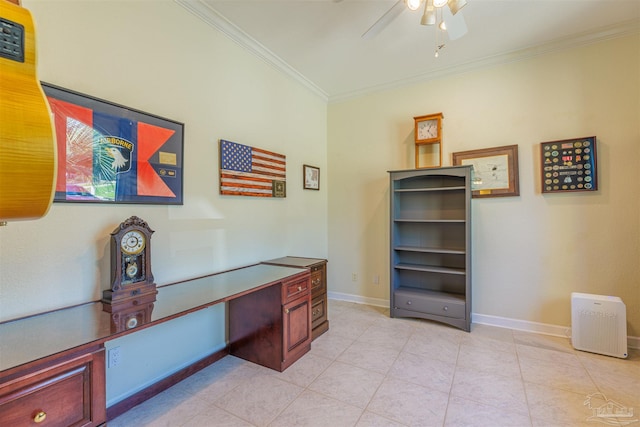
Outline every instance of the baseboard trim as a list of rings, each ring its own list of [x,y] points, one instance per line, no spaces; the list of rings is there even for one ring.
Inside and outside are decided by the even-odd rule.
[[[472,323],[481,324],[498,327],[501,327],[513,330],[536,333],[567,338],[571,338],[571,327],[528,321],[497,316],[472,313]]]
[[[134,394],[115,404],[107,408],[107,421],[111,421],[118,416],[158,394],[199,371],[214,363],[229,354],[228,346],[193,363],[165,378]]]
[[[501,327],[521,331],[530,332],[566,338],[571,338],[571,326],[561,326],[521,320],[481,314],[472,313],[472,323],[483,324],[497,327]],[[640,337],[627,336],[627,347],[633,349],[640,349]]]
[[[389,300],[387,299],[378,298],[364,297],[357,295],[336,292],[332,292],[328,291],[327,294],[328,299],[332,299],[350,302],[361,304],[370,305],[380,307],[389,307]]]
[[[567,338],[571,338],[571,326],[564,326],[528,321],[497,316],[472,313],[471,318],[473,323],[505,328],[513,330],[536,333]],[[389,307],[389,300],[366,297],[350,294],[334,292],[328,292],[328,298],[337,300],[383,307]],[[628,348],[636,349],[640,349],[640,337],[627,336]]]

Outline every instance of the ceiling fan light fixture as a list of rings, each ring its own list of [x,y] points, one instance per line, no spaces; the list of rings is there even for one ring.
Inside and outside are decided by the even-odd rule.
[[[425,11],[421,19],[421,25],[435,25],[436,21],[435,11]]]
[[[413,11],[418,10],[422,2],[422,0],[405,0],[406,4],[408,8],[409,9]]]
[[[445,31],[447,30],[446,25],[444,21],[441,21],[438,26],[440,30]]]
[[[433,5],[433,0],[427,0],[425,6],[425,10],[420,22],[422,26],[423,25],[435,25],[436,21],[436,14]]]
[[[448,3],[448,0],[433,0],[433,4],[436,8],[440,8],[444,6]]]
[[[449,0],[449,7],[453,15],[454,15],[465,6],[467,5],[467,1],[465,0]]]

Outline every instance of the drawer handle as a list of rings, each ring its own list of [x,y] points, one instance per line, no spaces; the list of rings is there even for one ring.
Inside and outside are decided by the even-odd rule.
[[[290,312],[290,311],[287,307],[285,310],[285,314],[289,314]]]
[[[443,310],[446,311],[448,311],[448,306],[444,306]]]
[[[38,411],[40,412],[37,412],[33,419],[33,420],[35,423],[39,423],[43,422],[46,418],[47,414],[43,411]]]
[[[298,291],[302,291],[303,287],[302,289],[302,286],[298,286]]]

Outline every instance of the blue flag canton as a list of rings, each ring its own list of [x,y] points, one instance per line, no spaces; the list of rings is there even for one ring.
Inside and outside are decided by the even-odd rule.
[[[227,170],[231,170],[243,172],[252,172],[252,150],[250,146],[248,146],[223,140],[221,142],[221,168]]]

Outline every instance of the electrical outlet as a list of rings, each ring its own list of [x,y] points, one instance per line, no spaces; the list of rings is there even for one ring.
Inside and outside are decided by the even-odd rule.
[[[121,362],[121,353],[119,345],[118,347],[114,347],[108,350],[108,367],[111,368],[118,366]]]
[[[355,282],[358,280],[358,276],[357,273],[353,272],[355,273],[352,273],[352,281]]]
[[[378,285],[379,285],[380,281],[380,276],[377,274],[373,276],[373,284]]]

